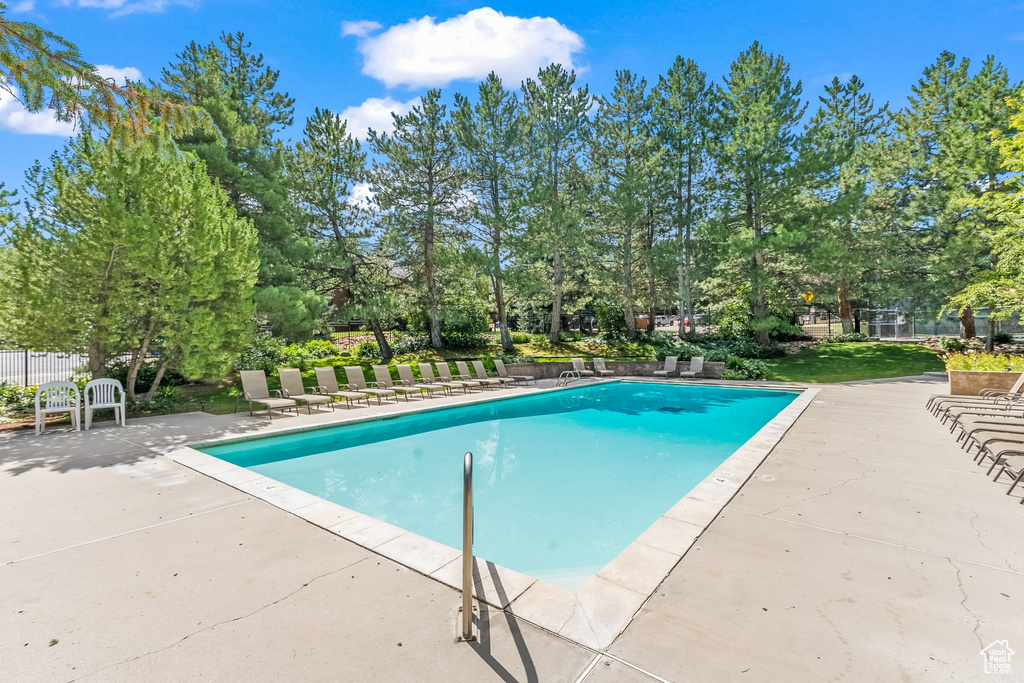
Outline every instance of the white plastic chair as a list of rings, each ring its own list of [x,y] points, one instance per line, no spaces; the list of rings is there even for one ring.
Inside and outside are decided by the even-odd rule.
[[[125,395],[122,384],[116,379],[103,378],[89,381],[85,386],[84,390],[85,430],[91,429],[93,411],[97,409],[114,408],[115,422],[125,426],[126,422]]]
[[[36,434],[41,434],[45,427],[45,414],[69,412],[71,415],[72,423],[76,431],[81,431],[79,393],[77,385],[68,381],[54,381],[39,385],[35,396]]]

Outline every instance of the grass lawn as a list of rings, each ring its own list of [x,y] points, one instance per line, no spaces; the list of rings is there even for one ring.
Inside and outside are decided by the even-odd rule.
[[[769,369],[769,379],[813,383],[826,383],[918,375],[928,371],[944,371],[944,363],[936,352],[924,346],[879,342],[857,342],[855,343],[827,344],[782,358],[765,361]]]

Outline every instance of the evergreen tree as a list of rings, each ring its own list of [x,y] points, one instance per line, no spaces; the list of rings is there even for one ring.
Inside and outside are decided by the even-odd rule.
[[[654,113],[658,134],[665,151],[663,164],[671,179],[667,210],[676,233],[678,261],[677,273],[680,319],[679,336],[683,338],[694,333],[694,325],[687,334],[683,324],[684,319],[694,320],[693,305],[693,274],[696,239],[699,227],[709,214],[711,161],[709,151],[715,120],[716,90],[694,61],[678,57],[666,75],[661,77],[654,91]]]
[[[523,83],[523,106],[527,113],[532,185],[530,193],[531,213],[529,236],[532,247],[542,258],[551,292],[551,320],[548,340],[558,344],[560,330],[566,272],[566,259],[580,242],[582,236],[581,225],[587,193],[587,183],[585,178],[587,141],[591,133],[588,116],[591,100],[587,87],[575,88],[575,72],[567,72],[559,63],[540,69],[536,80],[528,79]]]
[[[209,112],[220,134],[197,133],[177,138],[181,149],[195,152],[206,164],[209,173],[227,191],[239,215],[252,220],[260,237],[260,267],[257,296],[258,315],[270,324],[274,333],[295,341],[310,338],[317,327],[324,300],[306,286],[304,270],[313,254],[313,240],[305,233],[289,199],[283,148],[274,136],[293,122],[294,99],[276,90],[279,72],[265,66],[262,54],[254,54],[242,33],[223,33],[218,41],[203,46],[192,41],[162,73],[162,82],[156,90],[172,100],[193,105]]]
[[[394,115],[394,132],[389,134],[371,130],[369,140],[376,158],[373,163],[372,186],[376,201],[407,241],[406,257],[421,276],[426,290],[426,308],[428,313],[431,342],[436,349],[442,346],[435,265],[435,249],[438,243],[451,239],[460,219],[466,199],[463,187],[465,176],[459,156],[459,149],[439,90],[430,90],[406,116]]]
[[[721,120],[721,132],[714,148],[722,204],[719,210],[719,223],[729,236],[728,245],[730,256],[742,259],[746,265],[740,289],[745,292],[750,308],[751,326],[759,343],[767,346],[770,331],[783,323],[769,312],[769,296],[777,281],[771,261],[784,243],[787,225],[791,225],[797,197],[801,189],[796,150],[798,139],[795,130],[806,108],[800,98],[802,90],[800,82],[793,83],[789,76],[789,65],[781,58],[767,53],[756,42],[733,62],[718,95],[718,114]]]
[[[654,281],[653,252],[659,218],[654,208],[661,205],[664,195],[661,152],[659,143],[653,132],[651,117],[651,100],[646,91],[646,80],[635,76],[628,71],[618,71],[611,96],[598,98],[599,107],[595,118],[591,152],[592,172],[596,179],[595,195],[598,218],[611,249],[624,317],[627,336],[632,339],[636,338],[635,282],[638,272],[645,268],[650,282]],[[656,294],[649,292],[649,302],[653,307]]]
[[[475,105],[462,95],[456,95],[456,108],[453,114],[454,129],[462,150],[468,172],[468,187],[477,199],[472,206],[472,230],[477,241],[481,244],[484,269],[489,278],[496,308],[502,348],[506,351],[514,351],[507,321],[506,266],[511,260],[513,247],[524,231],[526,194],[525,162],[527,141],[525,117],[515,95],[504,88],[499,77],[492,72],[478,88],[479,99]]]
[[[866,272],[876,266],[880,255],[885,253],[884,233],[879,233],[877,224],[869,219],[868,147],[874,144],[885,123],[886,107],[878,108],[858,77],[853,76],[846,83],[834,78],[819,98],[821,105],[808,123],[802,143],[801,160],[807,173],[811,202],[809,213],[811,224],[807,246],[810,265],[819,278],[835,287],[839,315],[844,333],[852,332],[854,323],[851,301],[858,293]]]
[[[9,314],[0,323],[0,336],[37,349],[88,353],[91,376],[103,378],[109,357],[123,353],[133,354],[125,387],[128,398],[134,400],[134,380],[148,351],[159,351],[157,377],[143,400],[151,399],[167,369],[178,369],[189,378],[220,378],[227,372],[252,335],[253,287],[258,267],[255,232],[250,222],[237,216],[224,191],[209,180],[204,164],[190,153],[182,153],[170,142],[139,148],[109,147],[87,129],[52,158],[49,169],[36,165],[29,174],[30,191],[24,216],[15,219],[6,242],[6,254],[0,263],[0,295]]]

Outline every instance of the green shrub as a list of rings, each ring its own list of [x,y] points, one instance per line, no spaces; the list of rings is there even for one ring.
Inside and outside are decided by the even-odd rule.
[[[939,346],[949,352],[959,353],[967,350],[968,344],[965,342],[953,337],[945,337],[939,340]]]
[[[439,322],[442,339],[447,336],[456,337],[471,337],[490,330],[490,320],[485,309],[479,306],[465,305],[447,306],[441,309]]]
[[[1012,334],[1008,332],[998,332],[993,335],[993,342],[997,344],[1010,344],[1014,343],[1014,338]]]
[[[766,365],[763,361],[755,359],[747,359],[734,356],[730,356],[726,359],[725,371],[723,374],[723,379],[736,379],[757,380],[766,378],[768,374],[768,369]]]
[[[375,342],[366,341],[359,344],[354,350],[354,357],[362,359],[378,359],[382,357],[379,345]]]
[[[509,355],[502,351],[499,351],[494,357],[503,361],[503,363],[508,364],[531,363],[535,361],[534,357],[525,355]]]
[[[531,341],[531,336],[527,334],[521,333],[511,333],[510,337],[513,344],[529,344]]]
[[[246,349],[240,357],[237,366],[239,370],[262,370],[268,374],[272,374],[281,363],[285,362],[284,347],[281,342],[267,333],[262,333]]]
[[[594,303],[594,310],[598,323],[600,329],[603,334],[622,333],[626,331],[625,313],[621,305],[614,301],[606,300],[601,300]]]
[[[394,341],[391,345],[394,356],[430,350],[432,346],[431,340],[429,336],[405,336]]]
[[[172,386],[160,386],[157,390],[150,404],[153,410],[164,413],[168,413],[172,411],[177,404],[177,389]]]
[[[865,342],[869,341],[869,337],[866,334],[854,332],[852,333],[846,333],[830,336],[825,339],[823,343],[831,344],[838,343]]]
[[[330,358],[339,355],[339,349],[335,343],[325,340],[313,340],[306,343],[304,347],[307,352],[312,359]]]
[[[462,350],[480,348],[486,346],[490,340],[485,336],[475,333],[470,334],[454,333],[442,333],[442,342],[444,347],[455,350]]]
[[[36,391],[36,386],[22,387],[4,382],[0,382],[0,414],[20,412],[29,412],[34,410],[34,399]]]
[[[1005,371],[1008,367],[1011,371],[1024,372],[1024,356],[983,353],[954,353],[945,358],[946,370]]]

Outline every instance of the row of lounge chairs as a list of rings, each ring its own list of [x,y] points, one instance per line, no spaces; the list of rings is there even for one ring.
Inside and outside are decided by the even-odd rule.
[[[975,447],[974,460],[981,465],[988,465],[987,474],[995,473],[993,481],[998,481],[1006,473],[1012,482],[1006,492],[1008,496],[1024,478],[1024,373],[1021,374],[1009,390],[985,389],[976,396],[933,395],[927,403],[927,408],[957,435],[957,441],[970,454]],[[1019,503],[1024,504],[1024,497]]]
[[[654,377],[667,378],[674,375],[683,378],[697,379],[703,377],[704,357],[691,357],[690,362],[690,368],[687,372],[678,369],[678,356],[667,356],[665,360],[664,368],[653,372]],[[593,370],[587,369],[582,358],[571,358],[573,370],[582,377],[591,377],[596,378],[613,377],[617,374],[606,367],[604,358],[593,357]]]
[[[337,401],[344,401],[347,408],[365,401],[368,407],[372,398],[380,405],[385,400],[397,400],[401,395],[408,401],[411,396],[429,397],[451,395],[458,391],[468,393],[475,390],[498,389],[537,381],[532,375],[509,375],[500,359],[495,359],[496,373],[488,373],[481,361],[471,361],[473,370],[463,361],[456,361],[458,372],[453,375],[447,363],[419,363],[420,379],[416,378],[410,364],[397,364],[398,380],[393,379],[389,367],[385,365],[373,365],[374,380],[368,382],[360,366],[344,366],[346,383],[339,384],[334,367],[318,367],[314,369],[317,384],[311,388],[304,385],[300,370],[284,368],[278,370],[281,390],[269,390],[265,373],[261,370],[241,372],[244,397],[253,415],[253,404],[262,405],[272,419],[273,410],[294,410],[298,415],[300,402],[306,405],[309,414],[313,405],[327,405],[333,410]]]

